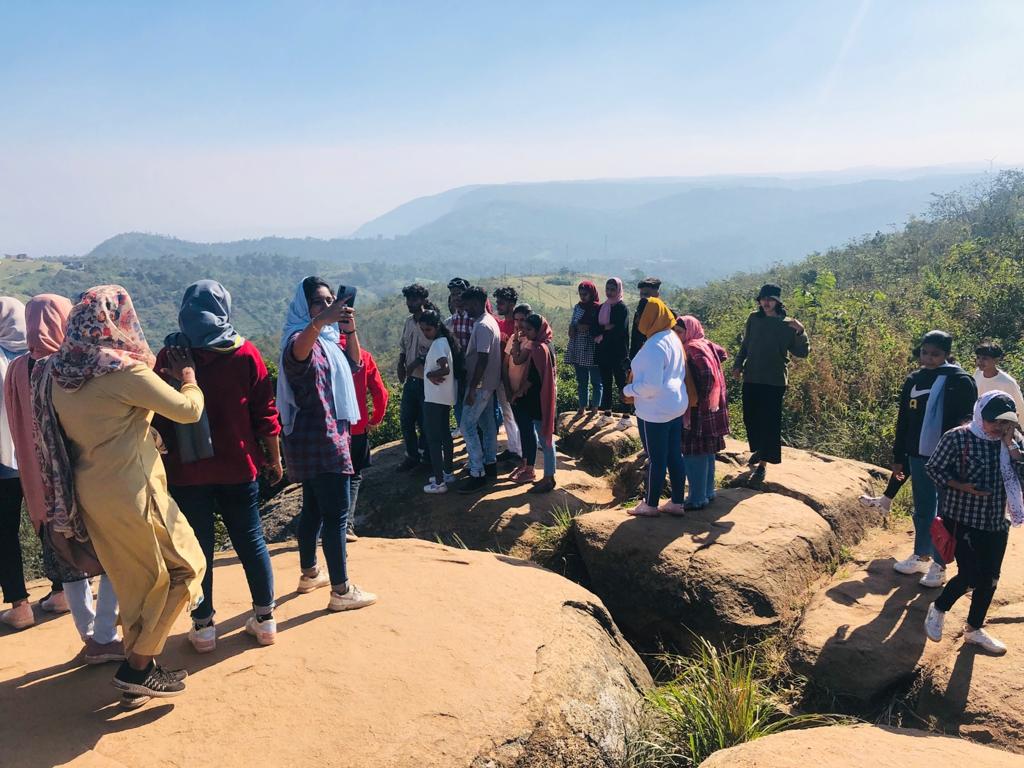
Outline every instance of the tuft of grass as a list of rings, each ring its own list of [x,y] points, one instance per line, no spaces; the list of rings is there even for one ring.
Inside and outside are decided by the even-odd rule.
[[[909,480],[899,491],[893,501],[890,513],[890,517],[895,518],[911,518],[913,513],[913,505],[912,486]]]
[[[788,713],[774,695],[768,682],[771,678],[770,663],[765,665],[757,648],[722,650],[701,637],[696,644],[694,656],[686,657],[664,657],[664,661],[673,672],[672,680],[648,692],[635,725],[625,738],[623,768],[673,768],[698,765],[714,752],[788,729],[841,722],[841,718],[829,715]]]
[[[570,533],[573,522],[584,510],[580,509],[572,509],[566,504],[561,504],[554,507],[551,511],[552,523],[540,527],[537,532],[537,552],[543,555],[550,556],[561,550],[566,539]]]

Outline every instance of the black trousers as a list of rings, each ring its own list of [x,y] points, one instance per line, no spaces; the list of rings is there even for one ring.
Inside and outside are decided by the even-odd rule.
[[[612,411],[613,395],[613,380],[619,395],[616,412],[627,414],[632,413],[633,407],[622,402],[622,395],[626,382],[628,361],[622,360],[611,361],[599,360],[598,365],[602,379],[603,389],[601,409],[608,412]]]
[[[0,587],[3,593],[4,602],[11,603],[28,598],[24,577],[22,555],[19,534],[23,493],[19,478],[0,479]]]
[[[983,625],[996,590],[1008,541],[1008,531],[986,531],[943,520],[944,524],[957,540],[955,556],[959,572],[947,584],[935,604],[937,610],[948,611],[969,589],[973,589],[967,622],[973,629],[980,629]]]
[[[425,402],[423,407],[424,415],[424,427],[427,440],[427,448],[433,470],[434,481],[438,484],[443,483],[445,473],[450,474],[454,473],[453,452],[453,440],[450,429],[450,422],[451,406],[435,403]]]
[[[743,387],[743,418],[747,433],[749,446],[752,452],[758,453],[760,460],[774,464],[781,464],[781,444],[782,410],[786,387],[765,384],[745,383]]]

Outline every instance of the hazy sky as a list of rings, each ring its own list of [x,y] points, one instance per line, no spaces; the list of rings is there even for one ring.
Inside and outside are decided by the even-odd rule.
[[[905,166],[967,162],[1024,163],[1024,1],[886,0],[587,2],[233,2],[115,3],[0,0],[0,252],[83,253],[112,234],[135,229],[206,241],[275,234],[337,236],[413,197],[471,183],[554,179],[821,170],[866,165]]]

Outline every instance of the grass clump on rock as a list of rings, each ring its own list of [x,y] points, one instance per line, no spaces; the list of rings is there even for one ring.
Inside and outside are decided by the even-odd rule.
[[[789,729],[835,723],[840,719],[830,715],[789,713],[777,699],[769,683],[771,675],[756,649],[722,650],[702,638],[697,641],[694,654],[686,657],[672,656],[664,659],[672,678],[648,692],[642,703],[637,725],[626,737],[623,768],[674,768],[699,765],[714,752]]]

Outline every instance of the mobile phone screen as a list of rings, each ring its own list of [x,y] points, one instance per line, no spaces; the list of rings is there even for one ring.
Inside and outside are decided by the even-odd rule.
[[[356,287],[341,285],[337,292],[338,300],[350,307],[354,307],[357,291]]]

